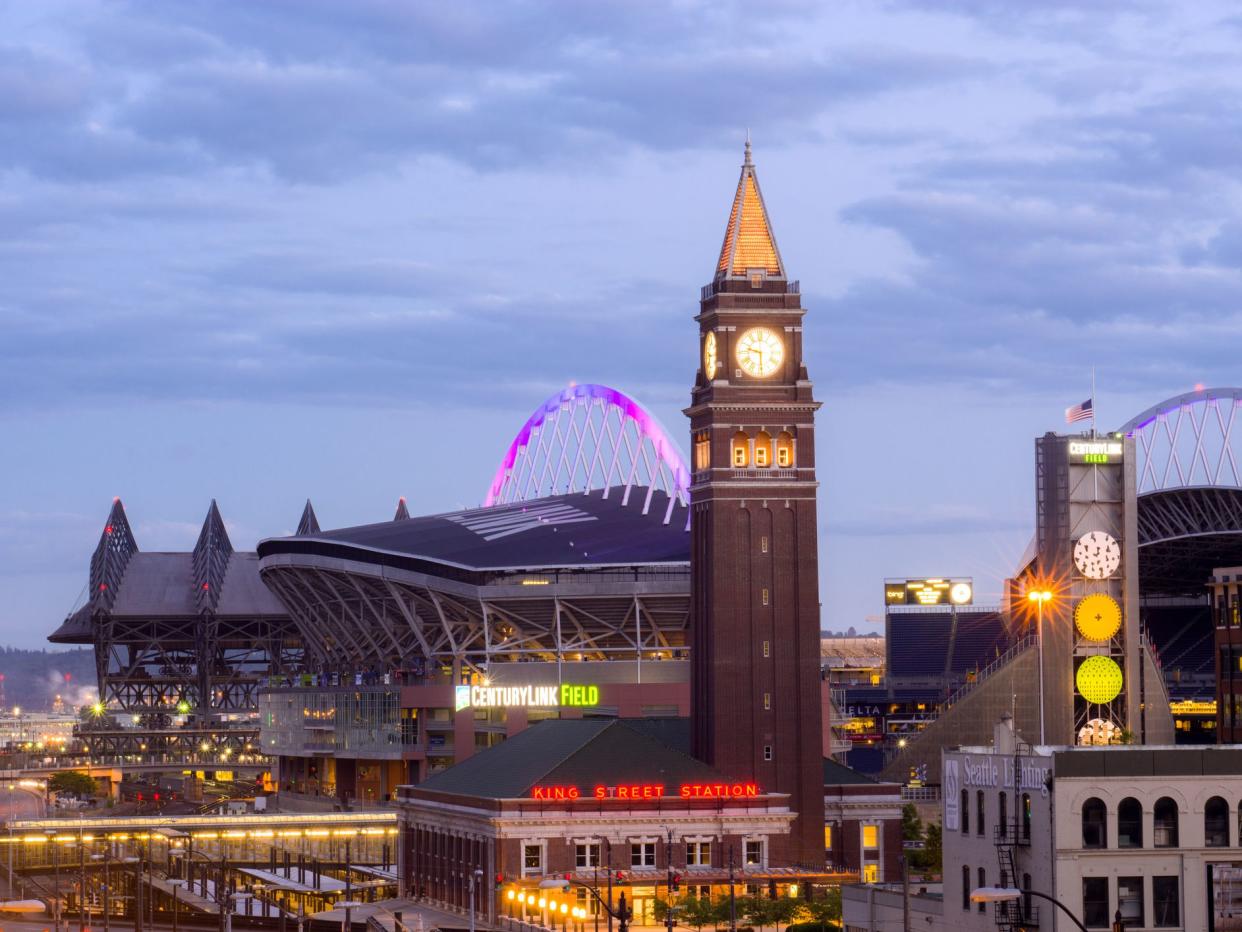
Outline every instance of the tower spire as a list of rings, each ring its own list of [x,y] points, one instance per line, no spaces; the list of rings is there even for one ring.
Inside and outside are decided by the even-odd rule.
[[[741,174],[732,207],[716,271],[716,280],[729,279],[744,279],[757,273],[766,278],[785,278],[784,269],[767,214],[753,163],[749,129],[747,131]]]

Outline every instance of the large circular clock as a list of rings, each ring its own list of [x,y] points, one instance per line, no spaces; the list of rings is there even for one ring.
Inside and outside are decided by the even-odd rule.
[[[753,377],[763,378],[772,375],[783,363],[784,347],[780,337],[769,328],[757,327],[745,331],[738,340],[736,352],[737,362],[743,372]]]
[[[1073,555],[1076,566],[1085,577],[1093,579],[1105,579],[1111,577],[1120,565],[1121,555],[1119,544],[1111,535],[1102,531],[1092,531],[1079,538],[1074,547]]]
[[[717,366],[717,341],[714,331],[708,331],[704,339],[703,350],[703,369],[705,377],[710,381],[715,378]]]

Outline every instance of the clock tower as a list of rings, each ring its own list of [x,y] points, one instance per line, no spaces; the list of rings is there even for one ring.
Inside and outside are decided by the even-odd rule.
[[[787,793],[797,816],[790,836],[768,853],[771,865],[823,868],[823,773],[814,419],[817,408],[803,356],[803,319],[798,282],[789,282],[771,229],[748,144],[714,279],[701,292],[698,372],[689,409],[693,458],[691,533],[692,735],[694,754],[731,778],[755,780],[763,790]]]

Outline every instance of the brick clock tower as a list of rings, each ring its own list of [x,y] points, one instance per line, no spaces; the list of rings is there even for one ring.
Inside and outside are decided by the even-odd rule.
[[[797,282],[789,282],[770,227],[748,144],[714,280],[702,289],[698,373],[689,408],[693,461],[691,534],[692,728],[694,754],[730,777],[757,781],[764,790],[788,793],[797,817],[789,839],[769,852],[770,864],[823,868],[823,775],[814,418],[817,407],[803,357],[803,312]]]

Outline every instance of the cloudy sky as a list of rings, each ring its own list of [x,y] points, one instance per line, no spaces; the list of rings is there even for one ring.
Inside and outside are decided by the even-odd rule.
[[[638,397],[679,434],[695,366],[697,290],[712,277],[747,129],[786,266],[803,283],[810,371],[819,393],[824,627],[842,629],[879,613],[885,575],[972,574],[989,601],[1032,533],[1034,436],[1061,426],[1062,409],[1087,397],[1096,366],[1102,428],[1195,384],[1238,385],[1242,339],[1242,97],[1242,20],[1231,3],[1049,2],[522,2],[72,2],[7,0],[0,16],[0,642],[36,646],[82,598],[88,561],[114,494],[124,499],[142,549],[188,549],[214,496],[238,548],[292,530],[308,495],[326,527],[388,518],[401,494],[416,513],[478,504],[508,440],[539,401],[571,380],[607,382]]]

